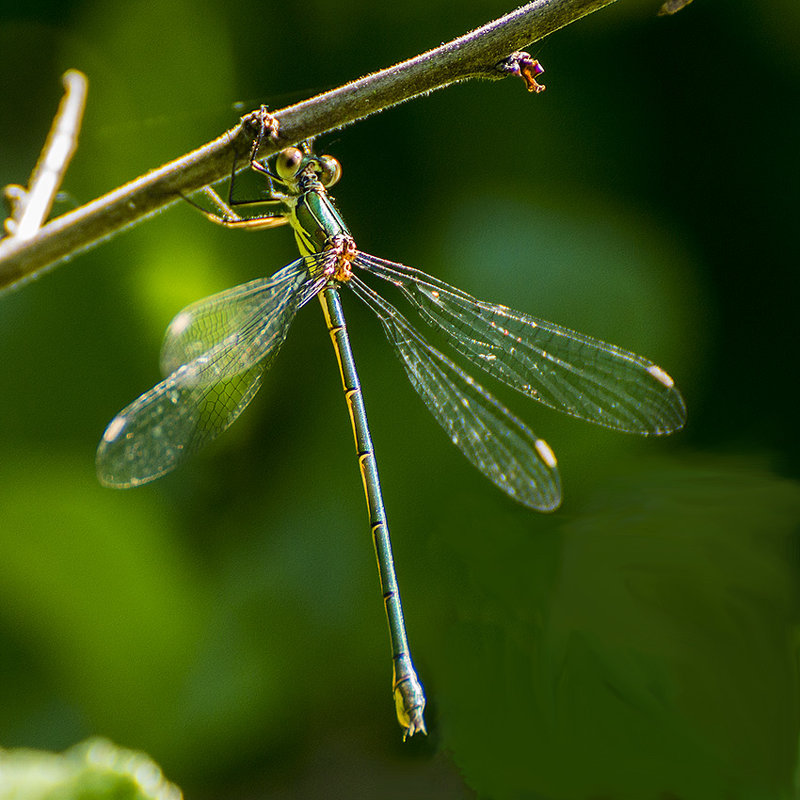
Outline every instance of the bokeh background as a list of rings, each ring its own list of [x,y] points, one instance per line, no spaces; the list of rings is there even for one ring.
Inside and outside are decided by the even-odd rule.
[[[187,302],[273,271],[296,256],[289,232],[241,233],[213,227],[187,205],[176,206],[0,299],[0,746],[61,750],[95,733],[146,751],[191,798],[645,798],[761,800],[795,797],[798,740],[798,547],[800,448],[797,413],[800,7],[795,0],[698,0],[674,17],[656,18],[658,0],[623,0],[531,47],[546,69],[544,95],[528,95],[519,81],[463,84],[404,105],[320,140],[345,168],[335,196],[362,249],[424,269],[479,296],[517,307],[645,354],[671,372],[688,400],[689,426],[671,439],[635,439],[565,418],[487,382],[558,453],[566,493],[562,509],[550,516],[532,514],[504,497],[450,446],[413,391],[373,317],[344,296],[380,464],[413,654],[429,696],[428,735],[402,744],[391,701],[388,642],[348,417],[326,330],[315,304],[303,310],[258,398],[228,433],[175,474],[135,491],[113,492],[97,485],[92,457],[104,427],[117,411],[156,382],[160,338],[171,317]],[[208,0],[4,2],[0,6],[0,183],[26,183],[60,97],[60,74],[72,66],[87,73],[91,87],[79,150],[65,180],[66,210],[214,138],[262,101],[279,108],[435,46],[512,9],[500,0],[213,2]]]

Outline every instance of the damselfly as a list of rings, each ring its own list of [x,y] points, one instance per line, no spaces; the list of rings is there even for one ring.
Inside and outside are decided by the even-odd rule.
[[[425,696],[410,656],[375,457],[361,391],[340,301],[339,287],[348,287],[375,313],[415,389],[454,444],[490,480],[512,498],[533,509],[550,512],[561,503],[561,491],[556,459],[550,447],[451,359],[430,345],[399,311],[366,284],[361,276],[374,276],[395,285],[426,322],[445,335],[453,349],[498,380],[539,402],[590,422],[630,433],[663,436],[683,427],[686,407],[670,376],[656,364],[633,353],[504,306],[481,301],[421,271],[364,253],[357,246],[326,191],[340,178],[341,167],[333,157],[314,155],[309,145],[279,152],[273,171],[255,155],[273,119],[263,110],[249,166],[267,180],[266,214],[242,218],[211,189],[205,191],[224,214],[203,211],[211,220],[231,228],[267,228],[290,223],[302,256],[268,278],[260,278],[188,306],[175,317],[167,330],[160,360],[165,379],[120,412],[107,427],[97,452],[97,474],[104,485],[121,488],[136,487],[171,471],[190,454],[225,430],[249,403],[276,356],[299,307],[318,296],[338,360],[355,439],[382,586],[394,664],[393,693],[404,738],[424,729]]]

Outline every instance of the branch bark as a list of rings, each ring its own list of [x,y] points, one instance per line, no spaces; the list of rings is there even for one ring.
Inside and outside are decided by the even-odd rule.
[[[258,154],[263,157],[291,144],[334,130],[423,94],[469,79],[499,79],[506,76],[496,66],[511,54],[615,0],[536,0],[459,38],[416,57],[290,107],[273,112],[280,125],[278,139],[266,144]],[[126,184],[80,208],[52,220],[25,242],[10,236],[0,242],[0,290],[31,280],[60,262],[88,248],[208,184],[229,176],[234,156],[239,164],[250,151],[253,129],[240,123],[213,141]]]

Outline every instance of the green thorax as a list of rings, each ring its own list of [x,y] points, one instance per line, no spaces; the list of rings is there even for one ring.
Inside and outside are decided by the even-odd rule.
[[[318,186],[307,190],[296,196],[289,199],[287,216],[295,234],[299,250],[304,255],[321,252],[334,235],[352,236],[323,186]]]

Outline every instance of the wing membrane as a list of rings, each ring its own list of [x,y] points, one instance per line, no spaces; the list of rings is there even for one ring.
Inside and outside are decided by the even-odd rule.
[[[420,271],[359,252],[353,264],[396,285],[427,322],[447,335],[453,348],[493,376],[532,399],[585,420],[618,430],[646,435],[670,434],[684,425],[686,414],[683,398],[665,371],[649,360],[616,346],[506,307],[485,302]]]
[[[298,308],[321,288],[326,279],[318,268],[322,260],[310,258],[293,262],[270,278],[257,280],[191,305],[177,315],[169,327],[162,352],[162,368],[170,371],[167,377],[120,412],[107,427],[97,451],[96,461],[98,476],[104,485],[121,488],[133,487],[153,480],[172,470],[188,456],[228,428],[249,403],[260,386],[264,372],[270,367],[278,353]]]
[[[445,356],[427,343],[397,310],[363,283],[356,275],[347,284],[377,315],[390,342],[401,359],[411,383],[448,436],[473,465],[509,496],[529,507],[543,511],[554,510],[560,503],[561,495],[560,482],[554,456],[548,445],[505,408],[485,389]]]
[[[235,356],[236,361],[219,358],[217,364],[223,376],[236,374],[237,370],[247,370],[262,359],[274,347],[270,337],[275,334],[272,317],[282,314],[282,301],[288,293],[298,292],[297,309],[317,293],[326,280],[321,270],[325,260],[320,256],[310,256],[291,263],[268,278],[260,278],[193,303],[178,313],[168,326],[162,346],[160,361],[162,374],[166,376],[220,345],[225,345],[229,357]],[[214,378],[210,371],[205,377]]]

